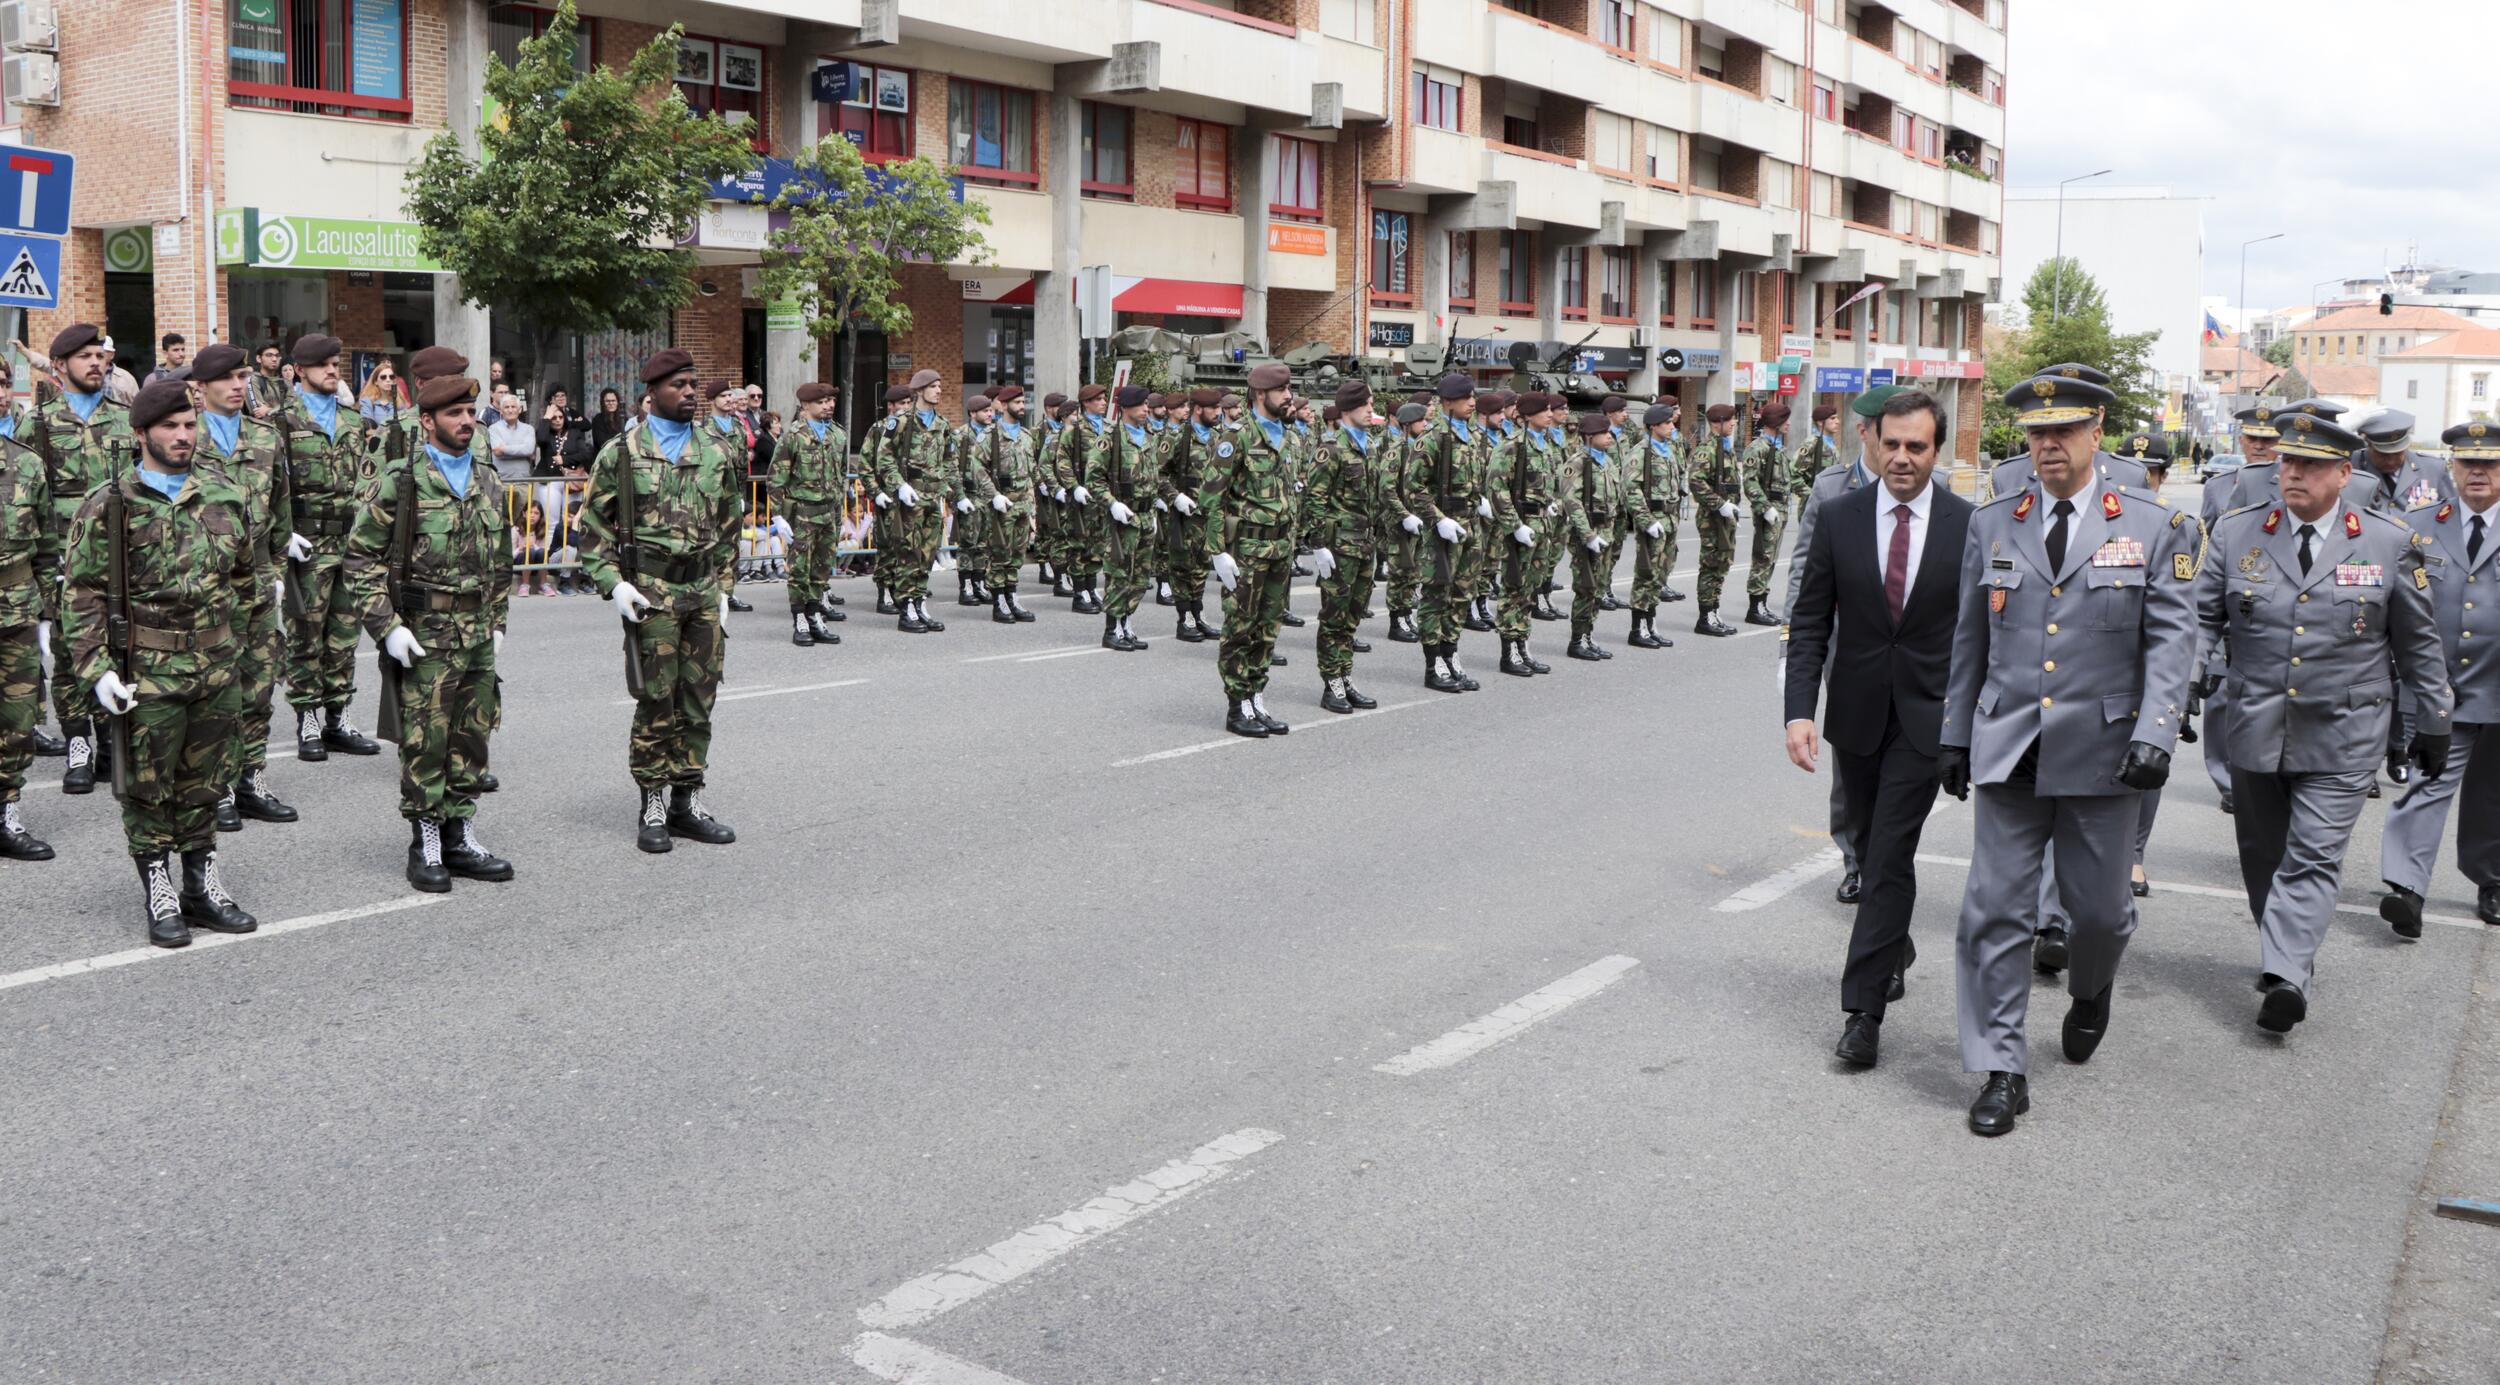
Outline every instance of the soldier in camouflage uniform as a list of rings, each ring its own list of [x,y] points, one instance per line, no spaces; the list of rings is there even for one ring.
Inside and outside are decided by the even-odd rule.
[[[19,803],[43,706],[43,666],[58,618],[61,535],[56,525],[46,463],[27,438],[33,431],[30,418],[11,410],[0,413],[0,860],[52,860],[53,848],[24,830]],[[6,358],[0,356],[0,388],[10,379]]]
[[[1573,573],[1572,633],[1567,656],[1589,662],[1610,659],[1613,653],[1595,643],[1592,632],[1616,561],[1612,538],[1627,498],[1629,479],[1613,457],[1613,431],[1602,412],[1591,411],[1580,416],[1577,427],[1579,445],[1563,469],[1561,491]]]
[[[1091,509],[1091,493],[1084,484],[1093,454],[1108,444],[1108,389],[1098,384],[1082,385],[1077,396],[1078,410],[1063,433],[1057,451],[1051,459],[1051,479],[1062,510],[1063,544],[1060,571],[1067,579],[1074,613],[1099,614],[1104,608],[1095,587],[1100,566],[1102,537]]]
[[[796,389],[798,419],[779,438],[768,479],[768,490],[791,532],[788,590],[792,620],[792,642],[799,647],[840,644],[841,636],[829,623],[846,618],[828,604],[828,587],[840,541],[841,503],[847,486],[848,436],[833,418],[837,393],[832,385],[809,381]]]
[[[1502,647],[1500,672],[1521,678],[1551,672],[1551,666],[1531,655],[1526,645],[1533,628],[1533,607],[1541,584],[1534,575],[1537,555],[1552,548],[1562,509],[1557,468],[1559,453],[1550,443],[1551,430],[1562,404],[1560,396],[1538,390],[1517,396],[1522,428],[1494,450],[1488,487],[1495,509],[1492,559],[1506,568],[1495,625]]]
[[[1840,412],[1839,405],[1821,404],[1814,408],[1811,415],[1812,429],[1807,443],[1794,454],[1789,471],[1789,491],[1795,506],[1795,513],[1801,516],[1804,507],[1812,503],[1811,494],[1817,476],[1840,460],[1836,444]]]
[[[875,612],[880,615],[899,615],[901,610],[893,598],[894,572],[901,542],[894,536],[899,518],[893,497],[877,488],[883,452],[900,426],[900,419],[911,397],[906,385],[888,386],[883,396],[884,413],[869,431],[863,446],[861,470],[872,490],[871,540],[874,550],[872,565],[877,596]]]
[[[56,549],[65,550],[70,522],[87,495],[133,466],[137,448],[125,406],[112,398],[107,388],[113,355],[94,323],[74,323],[57,334],[50,345],[51,373],[59,393],[36,408],[27,440],[43,458],[46,468]],[[54,658],[52,703],[68,745],[63,791],[70,794],[92,793],[104,748],[93,726],[93,705],[67,659]]]
[[[1629,478],[1631,502],[1628,524],[1636,554],[1631,596],[1632,628],[1627,643],[1637,649],[1671,648],[1673,641],[1656,633],[1655,611],[1674,560],[1680,498],[1679,461],[1674,432],[1676,405],[1663,402],[1649,405],[1643,416],[1644,436],[1634,438],[1619,456]]]
[[[1208,570],[1207,521],[1196,500],[1222,437],[1228,432],[1221,426],[1220,392],[1203,386],[1187,395],[1187,411],[1171,428],[1172,441],[1162,471],[1167,511],[1159,519],[1164,535],[1164,570],[1176,610],[1176,639],[1197,644],[1221,635],[1202,620]]]
[[[1389,639],[1394,642],[1421,643],[1415,615],[1420,603],[1422,542],[1410,531],[1391,536],[1385,576]],[[1396,411],[1390,462],[1396,474],[1401,498],[1412,492],[1409,478],[1415,440],[1431,417],[1432,391],[1414,391]],[[1410,406],[1422,412],[1421,420],[1410,421],[1404,416]]]
[[[698,794],[706,779],[712,710],[724,664],[729,585],[743,519],[745,480],[718,430],[694,425],[697,388],[690,354],[673,346],[652,354],[642,368],[651,408],[644,426],[613,438],[594,461],[577,528],[583,569],[629,626],[628,653],[642,672],[629,743],[629,770],[641,796],[638,849],[654,853],[670,851],[672,835],[717,845],[735,841],[734,831],[704,811]],[[633,497],[632,532],[621,532],[620,491],[630,485]]]
[[[1054,391],[1044,396],[1032,440],[1035,488],[1033,497],[1034,525],[1032,545],[1037,561],[1037,581],[1055,595],[1073,594],[1060,588],[1067,582],[1059,566],[1063,553],[1061,506],[1057,500],[1052,461],[1062,443],[1069,400],[1065,394]]]
[[[160,947],[185,947],[195,926],[226,933],[251,933],[258,924],[226,891],[216,864],[214,810],[232,772],[232,740],[242,707],[233,624],[239,597],[260,578],[260,562],[250,546],[245,497],[217,474],[191,470],[197,421],[183,382],[163,380],[139,390],[126,417],[140,444],[141,461],[96,487],[77,509],[65,552],[67,665],[83,696],[126,725],[128,760],[120,768],[124,836],[143,883],[147,940]],[[118,533],[128,585],[116,596],[114,552]],[[181,855],[178,885],[169,854]]]
[[[1431,428],[1412,444],[1406,478],[1405,507],[1430,528],[1422,537],[1428,573],[1422,596],[1419,624],[1426,660],[1426,687],[1439,691],[1475,691],[1479,686],[1457,662],[1460,620],[1477,564],[1482,560],[1482,544],[1474,527],[1492,516],[1492,504],[1485,490],[1491,435],[1473,419],[1475,397],[1467,377],[1454,371],[1437,381],[1435,392],[1440,408]]]
[[[295,710],[298,760],[324,762],[330,749],[357,756],[379,754],[379,747],[344,719],[353,694],[359,613],[345,592],[342,580],[345,544],[376,458],[368,424],[351,404],[343,404],[338,394],[341,345],[335,337],[311,334],[297,340],[291,354],[297,369],[297,386],[275,419],[288,460],[293,525],[286,545],[302,614],[289,633],[286,667],[289,703]]]
[[[1485,632],[1497,629],[1495,603],[1506,579],[1501,551],[1505,546],[1487,536],[1479,541],[1480,557],[1461,625],[1467,631]],[[1477,393],[1475,420],[1485,436],[1485,458],[1489,468],[1502,447],[1520,435],[1524,429],[1514,414],[1520,396],[1509,390],[1496,390]]]
[[[348,541],[344,580],[382,657],[401,665],[397,681],[402,815],[412,823],[406,877],[420,892],[447,893],[454,877],[497,882],[513,879],[513,866],[487,849],[473,825],[488,742],[500,718],[496,660],[508,619],[512,544],[501,479],[474,451],[476,382],[448,373],[429,380],[415,401],[422,433],[417,455],[384,460]],[[399,548],[403,510],[406,514],[406,550]]]
[[[1184,396],[1177,391],[1167,394],[1149,394],[1147,426],[1154,445],[1154,461],[1157,477],[1164,478],[1162,490],[1169,492],[1168,465],[1179,438],[1179,422],[1170,417],[1173,408],[1181,408],[1185,417]],[[1155,592],[1155,604],[1172,607],[1174,600],[1169,574],[1170,520],[1169,500],[1166,495],[1158,495],[1154,503],[1156,537],[1140,556]]]
[[[1607,568],[1600,586],[1599,610],[1607,612],[1625,609],[1628,603],[1615,596],[1613,574],[1624,548],[1639,527],[1635,520],[1646,514],[1646,499],[1637,489],[1642,475],[1634,465],[1639,459],[1639,442],[1628,420],[1628,399],[1611,393],[1602,399],[1599,411],[1608,422],[1607,448],[1612,465],[1627,478],[1625,504],[1617,514],[1614,531],[1608,538]]]
[[[1743,495],[1753,518],[1750,559],[1747,579],[1748,609],[1743,623],[1760,626],[1777,626],[1781,620],[1768,609],[1768,591],[1788,511],[1789,465],[1781,437],[1791,414],[1785,404],[1766,405],[1759,417],[1759,435],[1746,452],[1743,464]]]
[[[994,400],[984,393],[966,399],[966,421],[949,432],[949,469],[944,501],[954,513],[950,521],[957,577],[959,606],[985,606],[991,603],[982,577],[988,549],[987,522],[990,511],[975,502],[971,474],[979,465],[974,446],[995,425]],[[991,417],[976,422],[973,417],[975,400],[991,405]]]
[[[1025,399],[1021,385],[1002,385],[992,397],[996,413],[994,426],[976,451],[970,477],[975,501],[988,511],[988,551],[977,560],[986,563],[985,587],[990,592],[993,622],[1004,624],[1031,623],[1037,618],[1016,600],[1026,548],[1034,537],[1038,478],[1037,451],[1042,435],[1024,425]]]
[[[939,410],[944,385],[935,370],[921,369],[910,379],[910,397],[877,455],[876,485],[894,501],[888,523],[895,556],[889,579],[898,609],[897,628],[907,633],[943,632],[945,625],[926,612],[930,576],[942,538],[944,493],[953,485],[948,428]]]
[[[236,594],[237,675],[244,699],[233,747],[234,762],[215,815],[219,831],[240,831],[246,818],[275,823],[295,822],[300,814],[276,797],[266,781],[267,741],[271,727],[275,678],[284,643],[280,606],[286,550],[291,531],[290,473],[276,428],[245,413],[251,387],[243,353],[228,343],[211,343],[192,360],[191,377],[202,402],[194,465],[204,474],[215,473],[246,498],[247,542],[259,568],[255,583]]]
[[[1284,419],[1291,370],[1279,362],[1263,362],[1247,374],[1256,409],[1240,428],[1220,431],[1198,503],[1207,515],[1207,544],[1213,573],[1224,592],[1225,617],[1218,666],[1227,701],[1227,730],[1252,739],[1289,733],[1289,725],[1265,711],[1263,692],[1288,589],[1295,545],[1289,424]]]
[[[1160,446],[1148,426],[1146,401],[1151,395],[1142,385],[1122,386],[1115,397],[1119,413],[1099,445],[1086,449],[1083,489],[1098,514],[1093,522],[1105,537],[1105,621],[1101,646],[1119,652],[1139,652],[1149,647],[1128,625],[1151,584],[1152,553],[1157,537],[1155,505],[1164,498],[1159,466]]]
[[[1319,444],[1304,498],[1303,528],[1322,593],[1316,654],[1323,683],[1322,709],[1344,714],[1378,705],[1352,683],[1353,658],[1358,649],[1355,634],[1367,609],[1374,582],[1377,535],[1396,531],[1407,516],[1392,456],[1394,439],[1373,410],[1370,387],[1357,379],[1340,384],[1332,401],[1340,422]]]
[[[1736,412],[1731,404],[1713,404],[1707,411],[1709,434],[1689,456],[1687,489],[1696,501],[1696,524],[1700,553],[1697,580],[1698,607],[1695,633],[1725,637],[1738,633],[1720,617],[1718,609],[1725,578],[1732,563],[1739,506],[1744,497],[1743,464],[1733,442]]]

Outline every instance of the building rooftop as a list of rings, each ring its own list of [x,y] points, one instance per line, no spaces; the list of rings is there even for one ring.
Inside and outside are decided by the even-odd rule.
[[[2316,365],[2302,372],[2315,396],[2329,397],[2375,399],[2379,391],[2379,371],[2376,366],[2365,364]]]
[[[2332,310],[2297,329],[2304,332],[2361,331],[2430,331],[2453,332],[2472,326],[2469,319],[2436,307],[2397,305],[2389,315],[2381,315],[2374,304]]]
[[[2469,327],[2421,344],[2397,354],[2400,359],[2500,359],[2500,329],[2485,327]]]

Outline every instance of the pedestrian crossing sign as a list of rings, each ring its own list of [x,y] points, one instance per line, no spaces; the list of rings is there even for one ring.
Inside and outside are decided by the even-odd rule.
[[[0,233],[0,306],[50,309],[57,306],[61,263],[61,242],[47,238]]]

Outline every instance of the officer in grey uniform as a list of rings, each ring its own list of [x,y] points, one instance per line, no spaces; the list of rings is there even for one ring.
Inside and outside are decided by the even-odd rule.
[[[2410,447],[2415,418],[2401,410],[2383,409],[2355,428],[2367,445],[2354,455],[2354,479],[2345,492],[2348,505],[2400,516],[2421,505],[2454,501],[2457,495],[2444,466]],[[2415,711],[2410,695],[2400,687],[2386,753],[2387,778],[2400,786],[2412,780],[2404,755],[2414,729]]]
[[[2016,454],[1997,464],[1990,472],[1992,495],[2007,495],[2028,486],[2033,479],[2034,469],[2028,453]],[[2141,464],[2116,457],[2105,451],[2096,451],[2093,458],[2100,481],[2142,489],[2146,478]],[[2107,391],[2111,383],[2107,374],[2099,369],[2079,363],[2064,363],[2043,368],[2034,376],[2082,381]]]
[[[1874,434],[1884,404],[1903,387],[1886,385],[1861,393],[1850,405],[1860,440],[1855,459],[1828,465],[1815,475],[1802,509],[1790,552],[1797,556],[1790,564],[1783,616],[1794,607],[1806,567],[1802,557],[1807,551],[1817,522],[1816,511],[1823,502],[1873,483],[1877,479],[1862,459],[1874,453]],[[1856,905],[1861,897],[1861,873],[1856,829],[1847,821],[1846,796],[1835,773],[1830,796],[1828,821],[1832,840],[1841,852],[1844,874],[1835,896],[1841,904]],[[1783,622],[1777,664],[1779,686],[1784,690],[1789,630]]]
[[[2344,503],[2357,435],[2332,421],[2295,413],[2282,419],[2278,502],[2234,510],[2215,525],[2198,590],[2199,619],[2211,638],[2225,640],[2234,694],[2228,749],[2237,809],[2234,821],[2244,883],[2262,935],[2259,1027],[2282,1034],[2306,1017],[2315,956],[2335,911],[2344,853],[2375,776],[2394,702],[2390,662],[2419,700],[2420,722],[2409,752],[2428,775],[2440,774],[2448,759],[2453,696],[2432,611],[2424,549],[2401,520]]]
[[[2451,451],[2454,498],[2426,502],[2407,511],[2429,582],[2431,603],[2455,697],[2449,765],[2443,772],[2424,776],[2389,809],[2379,855],[2388,892],[2379,909],[2400,936],[2420,937],[2423,901],[2452,801],[2457,802],[2457,868],[2478,887],[2477,914],[2485,924],[2500,925],[2500,729],[2500,657],[2493,654],[2494,628],[2475,634],[2476,620],[2491,621],[2500,592],[2500,473],[2500,425],[2478,422],[2454,426],[2441,436]]]
[[[2018,384],[2005,397],[2031,436],[2037,473],[2021,491],[2000,495],[1973,515],[1964,552],[1962,596],[1940,739],[1939,778],[1946,791],[1965,798],[1978,785],[1971,872],[1960,920],[1957,957],[1961,1050],[1966,1070],[1989,1074],[1969,1113],[1970,1128],[1980,1135],[2004,1135],[2028,1107],[2026,1023],[2039,861],[2054,846],[2062,901],[2073,930],[2063,1048],[2070,1061],[2087,1061],[2107,1031],[2116,970],[2135,921],[2127,885],[2141,792],[2163,784],[2196,660],[2195,585],[2198,534],[2191,518],[2145,491],[2110,484],[2099,475],[2099,423],[2112,393],[2079,377],[2044,374]]]

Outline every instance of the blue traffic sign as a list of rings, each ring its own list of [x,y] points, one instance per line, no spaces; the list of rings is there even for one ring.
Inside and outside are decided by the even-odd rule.
[[[49,308],[57,307],[62,263],[61,241],[43,237],[0,233],[0,307]]]
[[[1896,383],[1896,373],[1893,369],[1883,368],[1869,369],[1867,384],[1868,389],[1885,387]]]
[[[1822,367],[1816,371],[1815,391],[1819,393],[1858,393],[1865,389],[1866,372],[1857,368],[1835,367]]]
[[[62,238],[69,233],[75,158],[69,153],[29,148],[0,146],[0,231]]]

